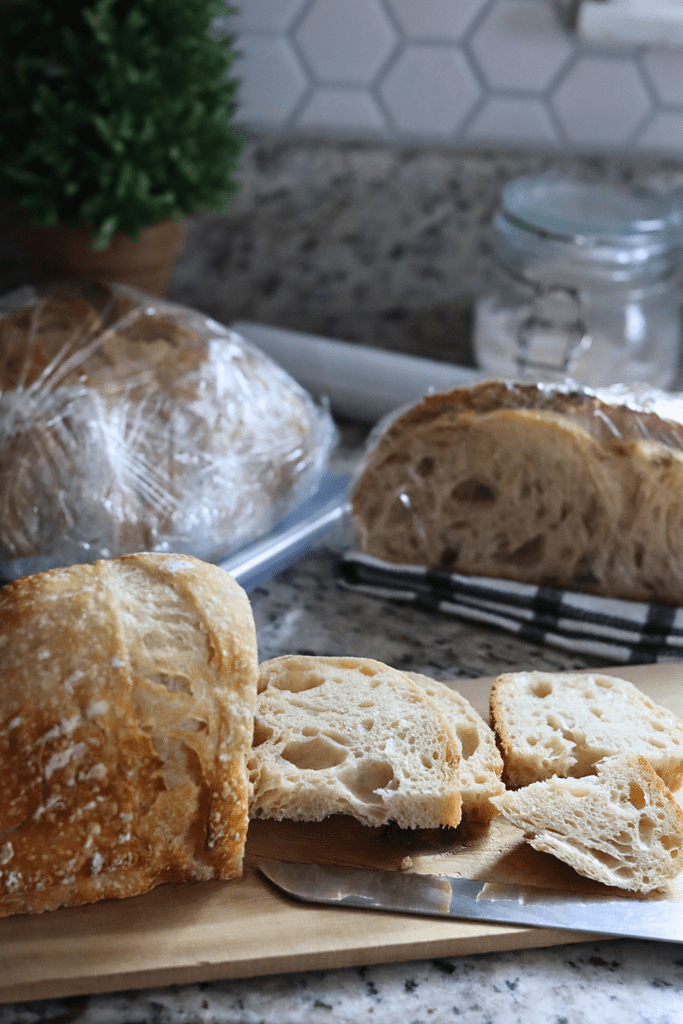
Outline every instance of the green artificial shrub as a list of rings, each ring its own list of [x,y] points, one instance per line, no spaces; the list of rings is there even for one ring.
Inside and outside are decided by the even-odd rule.
[[[92,230],[94,248],[106,248],[115,229],[137,237],[140,231],[162,221],[209,210],[227,210],[238,187],[232,176],[244,142],[232,122],[236,81],[228,76],[232,60],[231,39],[217,30],[216,16],[231,12],[220,0],[23,0],[12,0],[1,10],[0,45],[0,197],[28,221],[42,225],[68,223]]]

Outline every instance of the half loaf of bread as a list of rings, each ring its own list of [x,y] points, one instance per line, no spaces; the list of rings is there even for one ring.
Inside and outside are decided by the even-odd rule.
[[[683,813],[670,792],[643,757],[629,754],[606,759],[597,765],[597,775],[580,779],[554,778],[493,798],[502,814],[525,832],[525,838],[534,848],[554,855],[574,868],[578,873],[611,886],[646,892],[662,886],[683,870]]]
[[[32,913],[114,897],[136,896],[163,882],[240,876],[248,821],[247,751],[252,737],[257,674],[256,640],[252,613],[246,594],[226,572],[185,555],[139,554],[20,578],[0,591],[0,914]]]
[[[670,790],[678,790],[683,780],[683,723],[671,712],[653,702],[630,682],[608,675],[596,673],[573,673],[520,672],[503,674],[496,679],[491,690],[490,705],[491,722],[505,763],[504,778],[509,787],[518,787],[554,776],[584,777],[595,772],[597,763],[606,757],[627,753],[644,755]]]
[[[353,490],[352,507],[358,543],[363,552],[391,563],[416,564],[455,573],[502,578],[632,600],[683,605],[683,427],[655,414],[603,401],[592,394],[545,386],[488,382],[427,397],[389,424],[370,448]]]
[[[491,798],[505,791],[505,787],[501,780],[503,761],[496,745],[495,734],[463,695],[446,684],[417,673],[405,672],[407,676],[420,685],[431,699],[440,706],[461,745],[461,754],[458,769],[458,785],[461,797],[463,818],[482,823],[487,822],[498,813]]]
[[[458,825],[461,803],[458,786],[459,743],[441,712],[421,688],[402,673],[371,659],[337,657],[285,656],[261,664],[253,746],[248,765],[252,787],[251,817],[318,821],[334,814],[349,814],[370,827],[393,822],[406,829]]]

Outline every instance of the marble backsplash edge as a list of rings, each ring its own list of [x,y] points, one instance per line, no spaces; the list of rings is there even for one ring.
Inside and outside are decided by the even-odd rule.
[[[188,240],[171,283],[170,299],[198,308],[225,324],[241,319],[467,364],[471,363],[470,329],[473,300],[486,282],[490,261],[490,223],[502,186],[513,176],[551,167],[641,182],[661,191],[683,191],[683,161],[649,157],[593,157],[532,152],[462,151],[443,146],[341,141],[251,134],[238,174],[243,188],[229,214],[206,213],[188,220]],[[27,282],[27,270],[7,224],[0,224],[0,294]]]

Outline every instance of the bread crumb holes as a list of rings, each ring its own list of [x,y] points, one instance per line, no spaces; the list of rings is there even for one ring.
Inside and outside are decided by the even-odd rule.
[[[548,680],[537,680],[532,684],[530,688],[533,695],[541,699],[545,698],[553,693],[553,684]]]

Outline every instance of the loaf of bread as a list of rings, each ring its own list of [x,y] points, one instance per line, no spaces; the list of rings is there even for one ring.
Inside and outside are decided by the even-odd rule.
[[[260,665],[253,748],[248,762],[252,791],[251,817],[317,821],[334,814],[349,814],[370,827],[393,822],[404,828],[429,828],[459,824],[461,800],[457,785],[459,743],[438,707],[428,698],[423,689],[400,672],[372,659],[289,655],[274,659]]]
[[[596,766],[597,774],[581,779],[554,777],[496,797],[493,802],[503,815],[524,831],[526,840],[536,849],[552,854],[572,867],[580,874],[608,885],[643,892],[661,887],[683,870],[683,812],[646,759],[633,753],[605,759]]]
[[[256,639],[252,612],[245,593],[228,574],[187,555],[140,554],[23,577],[0,589],[0,914],[33,913],[115,897],[136,896],[163,882],[240,876],[248,822],[248,783],[245,760],[252,737],[257,675]]]
[[[497,747],[494,733],[464,696],[450,686],[418,673],[406,672],[407,676],[421,686],[427,694],[442,710],[459,741],[461,747],[458,771],[458,784],[462,804],[461,809],[462,817],[472,821],[486,823],[498,813],[491,798],[505,791],[505,787],[501,780],[503,762]]]
[[[519,672],[503,674],[494,681],[490,698],[490,718],[504,762],[504,780],[509,787],[517,787],[555,776],[583,777],[595,773],[597,764],[606,757],[627,753],[643,755],[670,790],[677,790],[683,781],[683,723],[671,712],[653,702],[630,682],[609,675],[596,673],[575,673]]]
[[[353,517],[360,550],[390,563],[417,564],[454,573],[495,577],[632,600],[683,606],[683,426],[648,410],[606,401],[589,392],[555,386],[489,382],[429,396],[383,428],[369,450],[352,492]]]
[[[0,572],[7,579],[44,569],[139,551],[182,551],[215,562],[267,531],[318,483],[335,433],[330,417],[282,368],[233,332],[187,308],[151,299],[122,286],[82,285],[25,298],[23,290],[0,302]]]

